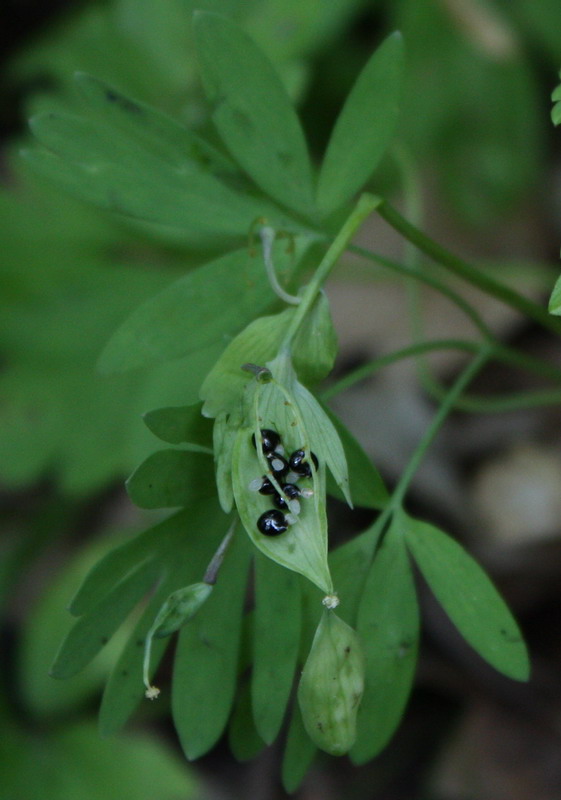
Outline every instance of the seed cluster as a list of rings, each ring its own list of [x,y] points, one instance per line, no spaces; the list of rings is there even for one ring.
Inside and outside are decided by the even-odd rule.
[[[280,485],[283,495],[278,492],[269,477],[265,475],[251,482],[250,489],[271,497],[276,508],[264,512],[257,520],[257,528],[263,535],[276,536],[286,531],[289,525],[294,523],[300,510],[299,497],[306,497],[313,493],[311,489],[301,489],[296,483],[301,478],[308,478],[312,476],[312,465],[307,461],[304,449],[299,449],[293,452],[287,460],[280,436],[276,431],[268,429],[260,429],[262,451],[269,465],[269,471]],[[317,470],[319,465],[318,460],[314,453],[310,453],[313,468]],[[252,444],[256,448],[255,435],[252,435]]]

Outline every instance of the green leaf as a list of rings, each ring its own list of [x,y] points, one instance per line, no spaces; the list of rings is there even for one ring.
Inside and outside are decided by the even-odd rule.
[[[215,418],[219,413],[234,410],[239,412],[241,395],[251,379],[251,375],[240,368],[247,363],[263,366],[276,356],[289,328],[295,313],[295,308],[287,308],[280,313],[255,319],[231,341],[206,378],[201,389],[201,397],[204,401],[203,415]],[[337,344],[328,302],[324,295],[320,294],[295,338],[292,350],[294,368],[302,380],[313,382],[321,380],[331,371],[336,353]]]
[[[342,422],[329,408],[323,406],[325,412],[333,424],[343,446],[348,467],[350,492],[354,504],[361,507],[377,509],[383,508],[390,498],[381,476],[369,457],[364,451],[359,443]],[[332,478],[328,475],[327,486],[327,492],[341,500],[345,500],[343,493]]]
[[[366,530],[343,545],[330,552],[329,559],[330,568],[333,578],[335,591],[340,599],[338,614],[350,625],[356,628],[356,619],[364,585],[380,534],[379,526],[376,522]]]
[[[314,207],[310,162],[303,132],[289,98],[271,64],[251,39],[236,25],[224,17],[206,12],[197,12],[194,18],[196,43],[203,83],[208,99],[214,107],[212,119],[229,150],[243,168],[265,192],[288,207],[308,216],[313,215]]]
[[[228,740],[231,751],[237,761],[242,762],[254,759],[265,747],[265,743],[258,733],[252,716],[250,682],[246,679],[238,690],[228,730]]]
[[[218,505],[208,500],[194,501],[188,509],[175,514],[146,532],[154,558],[159,563],[161,582],[144,610],[112,671],[103,696],[99,722],[102,735],[110,735],[122,727],[144,696],[143,673],[143,661],[145,641],[160,609],[167,598],[174,591],[201,579],[210,560],[225,533],[226,523],[224,515]],[[153,641],[151,663],[154,671],[169,643],[170,639],[157,639]]]
[[[348,504],[352,505],[349,489],[348,470],[344,449],[335,427],[317,399],[297,380],[290,359],[282,352],[275,360],[267,365],[278,383],[283,386],[292,398],[297,413],[301,419],[302,430],[299,435],[305,432],[304,439],[309,441],[309,446],[321,461],[327,465],[337,485],[341,490]],[[282,418],[280,407],[277,412],[279,424]],[[293,424],[292,420],[288,420],[284,425],[285,430],[288,424]],[[304,446],[296,444],[295,449]]]
[[[293,683],[300,643],[301,605],[299,581],[294,573],[279,566],[258,553],[255,563],[254,657],[251,690],[253,713],[256,728],[260,736],[267,744],[271,744],[277,736],[283,720]]]
[[[558,85],[552,93],[551,98],[554,104],[551,114],[552,120],[555,127],[561,123],[561,85]]]
[[[282,782],[286,792],[290,794],[294,793],[301,783],[309,769],[317,752],[317,748],[309,737],[304,727],[299,706],[295,702],[288,732],[282,766]]]
[[[561,315],[561,277],[556,281],[549,303],[549,313],[556,315]]]
[[[202,787],[194,774],[157,738],[145,734],[116,737],[110,741],[103,741],[92,722],[69,723],[29,732],[2,718],[3,737],[0,746],[0,767],[2,771],[2,796],[8,800],[26,800],[40,797],[44,800],[121,800],[124,796],[138,800],[151,800],[154,795],[154,780],[157,775],[158,800],[196,800],[201,797]]]
[[[102,371],[107,372],[132,369],[165,360],[179,358],[216,343],[225,343],[244,324],[271,303],[273,296],[268,284],[262,260],[259,256],[252,256],[246,248],[227,254],[192,271],[172,284],[137,308],[122,324],[113,335],[100,357],[99,366]],[[287,257],[279,252],[279,261],[291,263]]]
[[[319,207],[325,214],[329,214],[351,199],[369,178],[384,154],[391,140],[397,124],[403,67],[403,47],[400,34],[394,33],[376,50],[360,74],[343,107],[331,136],[319,176],[317,199]]]
[[[505,603],[486,574],[471,556],[455,541],[432,525],[407,517],[404,513],[400,522],[405,532],[407,544],[418,566],[437,599],[461,634],[476,651],[498,671],[516,680],[528,681],[530,667],[527,650],[518,626]]]
[[[69,605],[69,611],[76,616],[81,616],[90,612],[95,608],[101,598],[108,594],[114,587],[143,562],[154,556],[154,538],[160,531],[160,526],[147,530],[119,546],[115,547],[96,563],[88,573]],[[162,524],[166,530],[168,520]]]
[[[179,444],[188,443],[197,447],[208,449],[212,449],[212,426],[207,419],[202,416],[200,403],[193,405],[157,409],[146,413],[143,418],[146,425],[153,434],[164,441],[173,444]]]
[[[140,565],[120,581],[110,593],[100,599],[90,613],[82,616],[70,631],[61,646],[51,670],[51,675],[56,678],[67,678],[73,676],[84,668],[110,639],[119,626],[142,598],[154,584],[158,574],[158,565],[149,560]]]
[[[218,417],[219,413],[240,412],[243,391],[252,379],[249,373],[242,370],[242,365],[250,363],[262,366],[275,356],[294,313],[293,309],[287,309],[279,314],[262,317],[254,320],[231,341],[207,376],[201,388],[200,396],[204,402],[202,412],[207,417]]]
[[[125,134],[130,144],[140,147],[169,166],[182,173],[197,169],[221,180],[235,180],[239,182],[239,170],[234,163],[202,138],[172,118],[149,106],[125,96],[113,87],[99,79],[83,72],[77,72],[74,76],[74,81],[81,97],[92,111],[97,113],[96,121],[101,121],[108,130],[117,130]]]
[[[155,452],[139,466],[126,483],[127,491],[132,501],[140,507],[145,509],[170,508],[188,506],[199,498],[212,497],[215,492],[212,462],[208,455],[172,449]]]
[[[194,759],[206,753],[217,741],[225,728],[233,703],[236,684],[242,613],[250,554],[245,537],[239,533],[233,539],[213,593],[198,614],[180,633],[174,665],[174,676],[172,702],[173,717],[183,748],[188,759]]]
[[[105,554],[110,546],[114,546],[115,534],[91,542],[58,573],[54,575],[48,586],[37,599],[26,618],[21,634],[18,663],[20,678],[19,688],[26,706],[33,714],[48,715],[67,713],[82,707],[101,687],[125,641],[126,626],[108,643],[82,673],[63,681],[56,681],[48,674],[46,666],[54,657],[74,621],[65,606],[76,586],[85,576],[89,568]],[[53,519],[48,519],[51,531]]]
[[[411,688],[417,659],[419,628],[419,611],[413,577],[403,537],[394,524],[388,530],[376,555],[363,590],[358,613],[357,631],[363,645],[366,662],[365,691],[357,719],[357,740],[351,751],[351,758],[356,765],[364,763],[379,753],[388,743],[401,719]]]
[[[292,355],[294,367],[299,378],[303,383],[314,384],[324,379],[332,370],[338,348],[337,336],[333,324],[329,303],[324,293],[320,292],[299,329],[292,346]],[[293,308],[292,314],[296,313]]]
[[[240,421],[238,415],[231,415],[221,411],[215,420],[213,432],[214,453],[216,469],[216,484],[220,503],[225,513],[229,513],[233,505],[232,468],[232,453]]]
[[[266,214],[274,224],[281,226],[285,216],[267,201],[250,195],[232,164],[208,144],[173,120],[151,108],[125,97],[114,89],[88,76],[78,75],[78,85],[96,113],[82,116],[51,112],[35,116],[30,122],[32,132],[47,149],[22,152],[27,161],[47,177],[56,181],[73,194],[104,208],[150,222],[172,227],[194,235],[194,243],[215,244],[217,235],[228,238],[244,236],[255,219]]]

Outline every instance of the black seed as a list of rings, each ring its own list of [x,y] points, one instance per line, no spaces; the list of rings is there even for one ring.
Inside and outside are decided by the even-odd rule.
[[[288,527],[288,524],[284,515],[279,511],[274,509],[270,509],[260,516],[257,522],[257,527],[260,532],[268,536],[276,536],[286,531]]]
[[[288,505],[282,496],[277,493],[273,497],[273,502],[276,508],[284,511],[288,509]]]
[[[276,431],[269,429],[262,429],[260,430],[262,445],[262,450],[264,454],[272,453],[281,443],[280,435]],[[252,436],[252,443],[255,448],[255,433]]]
[[[271,495],[276,493],[276,489],[271,482],[266,476],[263,476],[263,481],[261,486],[259,490],[258,490],[260,494],[267,495]]]
[[[311,477],[311,468],[309,463],[306,459],[305,451],[302,448],[292,453],[289,460],[289,468],[297,474],[303,477]],[[318,469],[319,463],[315,454],[311,452],[311,459],[316,470]]]
[[[282,456],[275,452],[273,452],[266,455],[271,471],[277,479],[287,474],[289,470],[289,465],[286,459]]]
[[[300,495],[300,488],[294,484],[289,483],[280,485],[284,493],[290,500],[295,499]],[[275,493],[273,500],[274,505],[279,509],[284,510],[288,508],[288,505],[283,496]]]

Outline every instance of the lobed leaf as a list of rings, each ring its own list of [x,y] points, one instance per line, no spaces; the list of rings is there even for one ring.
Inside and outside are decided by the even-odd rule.
[[[397,125],[403,68],[403,46],[400,34],[394,33],[384,41],[372,56],[360,74],[347,99],[334,127],[320,172],[317,196],[318,205],[323,213],[329,214],[350,200],[370,177],[387,149]]]
[[[288,308],[277,314],[258,318],[252,322],[232,340],[206,378],[201,389],[201,397],[204,401],[202,413],[206,416],[215,417],[221,412],[240,411],[240,397],[251,379],[249,373],[242,371],[242,365],[249,363],[261,366],[274,359],[282,345],[294,317],[295,308]],[[296,335],[292,349],[294,367],[302,380],[313,382],[321,380],[331,371],[336,354],[337,344],[328,302],[322,292],[318,297]]]
[[[556,315],[561,315],[561,276],[556,282],[552,293],[549,302],[549,313]]]
[[[304,426],[309,434],[310,444],[317,456],[326,463],[337,485],[341,491],[347,503],[352,507],[349,485],[348,471],[345,453],[340,439],[335,428],[317,400],[303,385],[297,384],[294,388],[295,400],[302,415]]]
[[[294,793],[300,785],[309,769],[317,752],[317,748],[308,735],[304,727],[299,706],[295,702],[288,732],[282,764],[282,781],[285,791],[290,794]]]
[[[329,408],[322,406],[333,425],[342,443],[348,468],[350,493],[354,504],[361,507],[376,509],[380,509],[385,506],[389,498],[386,487],[380,474],[371,460],[359,443],[342,422]],[[328,493],[342,500],[346,499],[341,490],[332,478],[328,475],[327,486]]]
[[[144,461],[129,478],[126,484],[127,491],[132,501],[141,508],[149,509],[183,507],[188,507],[199,499],[212,497],[215,491],[214,487],[212,462],[208,455],[181,450],[169,450],[156,451]]]
[[[211,261],[187,274],[138,307],[119,327],[107,344],[100,358],[99,367],[104,372],[134,369],[168,359],[176,359],[217,343],[224,343],[249,320],[271,303],[273,298],[261,259],[251,255],[245,247]],[[279,250],[279,263],[293,266],[289,258]]]
[[[236,685],[242,614],[250,555],[246,538],[238,534],[234,537],[213,592],[206,603],[190,624],[181,631],[175,658],[172,706],[174,721],[183,748],[188,759],[194,759],[206,753],[216,742],[225,728],[233,703]]]
[[[286,206],[308,216],[313,215],[314,205],[310,162],[303,132],[290,100],[271,63],[248,35],[230,20],[219,15],[206,12],[196,12],[194,19],[195,37],[202,79],[206,94],[213,107],[212,120],[231,153],[242,167],[265,192]]]
[[[136,605],[153,585],[158,576],[158,565],[151,559],[141,564],[118,583],[110,593],[104,596],[90,612],[79,619],[70,631],[61,646],[51,670],[51,675],[56,678],[68,678],[82,670],[109,640],[120,625]]]
[[[366,662],[365,690],[357,719],[357,740],[351,751],[351,759],[356,764],[362,764],[374,757],[384,748],[392,736],[401,718],[410,693],[417,659],[419,631],[419,612],[414,581],[402,532],[393,524],[386,533],[378,550],[364,586],[358,612],[357,630],[363,645]]]
[[[158,549],[167,538],[170,530],[175,524],[175,516],[163,522],[132,538],[123,544],[113,549],[97,562],[89,572],[70,603],[69,610],[73,615],[80,616],[90,612],[99,603],[99,598],[105,596],[122,580],[145,560],[154,558]]]
[[[30,120],[31,130],[47,150],[24,151],[24,157],[42,173],[62,184],[70,192],[101,207],[140,219],[181,230],[197,245],[215,244],[217,235],[228,238],[244,236],[255,219],[266,214],[275,225],[282,227],[287,218],[270,203],[250,194],[234,164],[202,139],[160,112],[126,97],[116,90],[89,76],[78,73],[77,84],[93,113],[83,116],[51,112],[38,115]]]
[[[111,673],[102,700],[99,722],[102,735],[110,735],[122,727],[144,696],[143,673],[143,661],[145,641],[160,609],[169,595],[178,589],[201,579],[206,567],[225,532],[225,517],[218,505],[210,500],[200,500],[192,504],[188,509],[178,512],[150,530],[155,557],[160,565],[160,584],[144,610]],[[155,639],[152,644],[151,664],[153,672],[169,643],[170,639]]]
[[[293,683],[300,643],[301,605],[299,582],[293,572],[280,567],[268,558],[258,554],[255,561],[255,593],[253,665],[251,688],[251,697],[256,730],[265,743],[270,744],[274,741],[282,724]]]
[[[496,669],[511,678],[522,681],[528,680],[530,667],[527,650],[519,628],[510,611],[486,574],[473,558],[455,541],[434,526],[402,514],[400,522],[405,534],[407,544],[418,566],[437,599],[466,641],[487,661]]]
[[[129,142],[141,147],[167,165],[183,174],[197,169],[221,180],[236,180],[239,184],[239,170],[235,163],[201,137],[174,119],[146,104],[127,97],[113,87],[98,78],[83,72],[76,72],[74,76],[75,85],[83,101],[108,130],[122,132]]]
[[[201,403],[177,407],[171,407],[156,409],[146,413],[143,418],[145,424],[153,434],[165,442],[173,444],[187,444],[204,449],[212,449],[212,425],[201,415]]]
[[[242,762],[252,760],[263,750],[266,745],[256,729],[252,713],[250,683],[246,679],[238,690],[228,729],[228,742],[231,751],[237,761]]]

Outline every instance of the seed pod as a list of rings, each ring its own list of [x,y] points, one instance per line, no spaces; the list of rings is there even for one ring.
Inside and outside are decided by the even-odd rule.
[[[179,589],[169,595],[161,607],[147,636],[144,644],[143,679],[146,689],[145,696],[152,700],[157,698],[160,692],[158,688],[150,684],[149,674],[152,640],[156,638],[164,638],[177,630],[194,616],[207,599],[212,591],[213,585],[209,583],[199,582]]]
[[[310,652],[302,673],[298,690],[298,699],[305,728],[312,741],[321,749],[333,755],[342,755],[349,751],[354,742],[356,734],[356,717],[364,687],[364,659],[358,637],[355,631],[330,610],[325,610],[317,629]]]
[[[192,584],[175,591],[169,596],[160,609],[156,618],[152,629],[154,638],[164,638],[177,630],[185,623],[190,620],[203,604],[211,593],[213,586],[207,583],[201,582]]]

